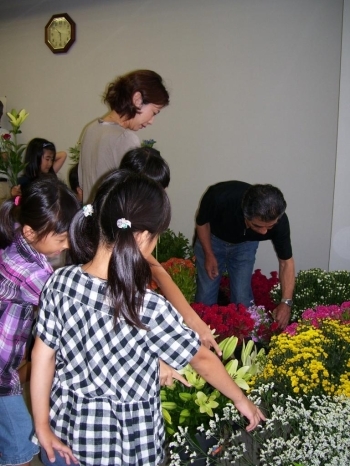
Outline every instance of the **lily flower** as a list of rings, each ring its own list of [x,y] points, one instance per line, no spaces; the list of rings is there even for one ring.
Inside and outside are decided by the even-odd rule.
[[[250,380],[248,379],[252,376],[248,373],[250,366],[244,366],[240,368],[237,371],[238,365],[238,361],[239,360],[236,359],[229,361],[225,366],[226,369],[231,378],[235,381],[238,386],[244,390],[248,390],[249,388],[248,384],[247,384],[246,380]]]
[[[197,397],[195,401],[195,402],[199,407],[201,413],[205,413],[209,415],[211,417],[213,417],[213,413],[212,409],[215,409],[219,404],[215,400],[217,396],[217,395],[214,391],[209,397],[202,392],[200,391],[198,392],[197,393]]]
[[[232,336],[225,339],[221,342],[220,341],[219,346],[222,352],[222,356],[223,360],[226,360],[230,358],[233,354],[236,348],[238,342],[238,338],[234,336]]]
[[[181,371],[179,371],[195,389],[200,390],[203,388],[206,383],[205,379],[204,379],[189,365],[188,365]]]
[[[29,113],[26,113],[25,109],[23,109],[18,112],[14,109],[12,109],[12,111],[7,113],[7,115],[14,130],[20,127],[27,117],[28,117]]]

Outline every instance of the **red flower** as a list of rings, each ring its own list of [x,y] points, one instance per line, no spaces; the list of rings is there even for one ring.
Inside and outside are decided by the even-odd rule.
[[[244,339],[249,338],[254,328],[254,320],[243,305],[230,304],[226,306],[221,306],[216,304],[211,306],[207,306],[202,303],[192,303],[192,307],[206,324],[212,329],[215,329],[215,333],[219,335],[218,343],[227,337],[233,336],[237,336],[240,342]]]
[[[11,135],[7,133],[3,134],[2,133],[1,138],[6,141],[7,141],[11,139]]]

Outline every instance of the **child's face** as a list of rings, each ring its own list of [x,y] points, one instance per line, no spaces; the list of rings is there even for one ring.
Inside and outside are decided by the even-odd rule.
[[[50,233],[45,237],[39,240],[29,241],[31,246],[37,251],[45,256],[50,257],[58,256],[61,252],[69,247],[68,240],[68,233],[66,232],[60,234]]]
[[[41,168],[40,166],[41,173],[43,173],[47,174],[53,165],[55,155],[53,151],[46,149],[44,149],[44,152],[41,159]]]

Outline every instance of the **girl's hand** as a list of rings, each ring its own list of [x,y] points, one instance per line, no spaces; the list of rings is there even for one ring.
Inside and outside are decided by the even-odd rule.
[[[55,450],[64,459],[67,465],[75,464],[79,464],[79,461],[75,457],[72,452],[70,448],[62,443],[56,436],[52,431],[49,426],[41,430],[36,432],[39,442],[41,446],[45,451],[50,462],[55,462]]]
[[[203,345],[204,346],[209,349],[214,348],[214,350],[220,358],[222,354],[222,352],[213,335],[209,327],[200,319],[199,319],[192,323],[191,328],[197,332]]]
[[[174,383],[174,379],[176,379],[183,383],[186,387],[191,387],[191,384],[182,376],[175,370],[160,359],[159,358],[160,370],[160,382],[161,386],[166,386],[164,385],[170,386]]]
[[[249,423],[247,427],[246,426],[246,431],[249,432],[256,428],[260,423],[261,421],[265,421],[266,419],[265,417],[258,407],[253,404],[247,397],[243,396],[240,401],[234,403],[239,412],[248,419]]]
[[[12,197],[21,196],[21,185],[16,185],[11,187],[10,193]]]

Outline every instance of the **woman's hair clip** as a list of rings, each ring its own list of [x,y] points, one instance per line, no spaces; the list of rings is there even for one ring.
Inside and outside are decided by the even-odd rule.
[[[21,196],[17,195],[14,199],[14,204],[17,206],[21,205],[20,204]]]
[[[83,206],[83,213],[85,217],[92,216],[92,215],[94,212],[93,206],[90,204],[86,204],[88,205]]]
[[[125,219],[126,218],[122,218],[117,220],[117,227],[122,229],[131,228],[131,223],[130,221]]]

